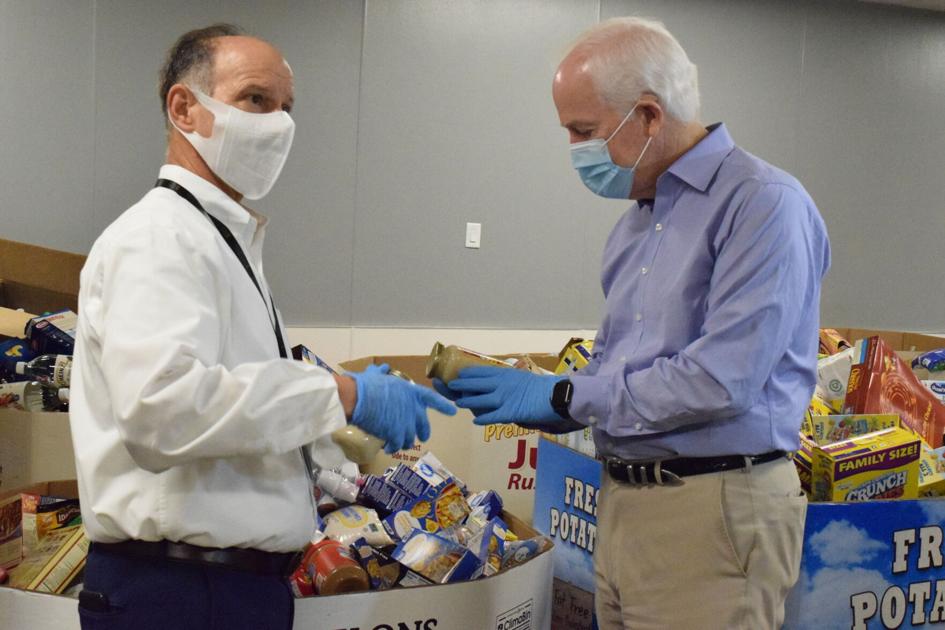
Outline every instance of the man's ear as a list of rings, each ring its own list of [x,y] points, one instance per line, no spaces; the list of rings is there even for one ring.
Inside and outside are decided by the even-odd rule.
[[[168,92],[166,102],[166,107],[169,119],[180,130],[184,132],[192,132],[196,130],[197,124],[197,119],[195,109],[198,102],[193,94],[185,85],[179,83],[172,86]]]
[[[647,133],[648,137],[655,137],[658,135],[665,123],[665,113],[656,97],[644,96],[639,102],[637,107]]]

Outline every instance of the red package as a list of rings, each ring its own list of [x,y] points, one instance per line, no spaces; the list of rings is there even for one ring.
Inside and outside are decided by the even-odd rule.
[[[924,386],[912,372],[908,363],[899,358],[879,336],[867,339],[864,361],[852,367],[843,409],[844,414],[898,414],[903,424],[915,431],[933,448],[943,447],[945,430],[945,407],[933,393]]]

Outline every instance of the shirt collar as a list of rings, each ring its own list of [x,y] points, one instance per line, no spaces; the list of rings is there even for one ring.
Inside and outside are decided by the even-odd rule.
[[[159,171],[159,177],[177,182],[195,196],[207,212],[222,222],[245,243],[252,243],[260,238],[269,219],[264,215],[241,205],[227,195],[215,185],[183,167],[166,163]]]
[[[699,191],[705,192],[726,156],[734,149],[735,145],[724,124],[716,123],[707,127],[708,134],[672,164],[667,171]]]

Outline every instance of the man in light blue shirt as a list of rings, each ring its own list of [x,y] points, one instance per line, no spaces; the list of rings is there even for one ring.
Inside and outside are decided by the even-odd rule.
[[[589,365],[569,379],[494,368],[469,368],[447,385],[458,405],[474,410],[477,424],[508,421],[558,432],[591,425],[606,468],[598,505],[598,544],[595,556],[597,614],[600,628],[777,628],[782,623],[784,598],[797,578],[806,506],[789,453],[799,447],[798,431],[815,384],[821,281],[830,263],[826,227],[810,197],[797,179],[737,147],[723,124],[701,125],[696,68],[662,23],[623,17],[596,26],[581,37],[559,66],[552,89],[561,122],[570,134],[572,163],[588,188],[601,196],[637,200],[617,223],[605,246],[601,280],[607,304]]]

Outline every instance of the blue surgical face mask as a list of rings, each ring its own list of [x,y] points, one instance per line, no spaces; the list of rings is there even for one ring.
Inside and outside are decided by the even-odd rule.
[[[635,111],[636,104],[625,117],[615,131],[606,139],[597,138],[569,145],[572,165],[577,171],[582,180],[589,190],[602,197],[618,199],[628,199],[631,193],[635,171],[652,140],[652,136],[648,139],[637,160],[631,168],[621,167],[613,162],[607,146]]]

